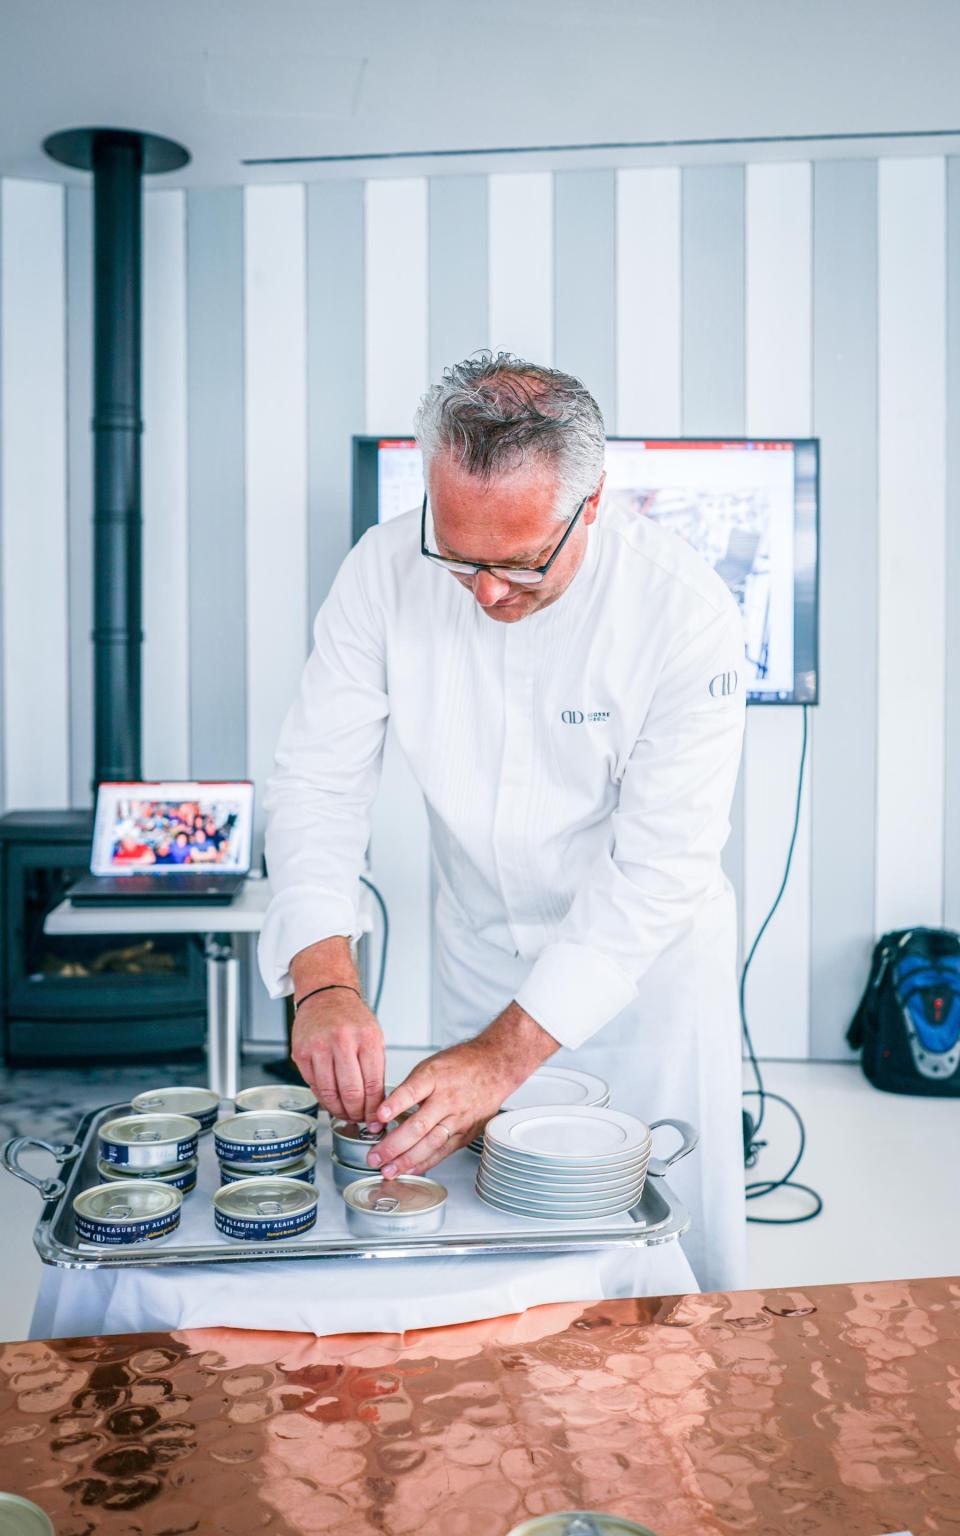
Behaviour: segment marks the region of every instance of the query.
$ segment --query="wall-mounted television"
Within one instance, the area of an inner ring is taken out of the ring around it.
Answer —
[[[735,596],[744,619],[748,703],[815,704],[818,700],[819,441],[815,439],[652,439],[612,437],[607,440],[604,504],[632,508],[688,540],[718,572]],[[421,455],[411,438],[359,437],[354,439],[353,540],[369,528],[420,505],[424,488]]]

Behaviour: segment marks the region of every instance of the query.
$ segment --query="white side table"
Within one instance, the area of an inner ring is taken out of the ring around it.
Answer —
[[[229,904],[205,905],[199,902],[151,904],[131,902],[122,906],[75,906],[67,899],[49,912],[44,925],[46,933],[65,936],[128,934],[196,933],[203,936],[207,975],[207,1057],[209,1086],[223,1098],[233,1099],[238,1089],[240,1032],[240,964],[235,945],[235,935],[260,932],[271,897],[269,881],[254,876],[247,879],[240,894]],[[365,933],[373,927],[369,908],[361,907],[361,924]]]

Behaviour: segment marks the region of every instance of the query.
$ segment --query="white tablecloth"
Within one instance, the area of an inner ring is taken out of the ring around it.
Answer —
[[[696,1292],[697,1285],[678,1241],[650,1249],[596,1250],[579,1255],[401,1261],[283,1261],[179,1267],[77,1271],[45,1268],[29,1336],[39,1338],[222,1326],[324,1334],[373,1331],[398,1332],[517,1312],[545,1302]]]

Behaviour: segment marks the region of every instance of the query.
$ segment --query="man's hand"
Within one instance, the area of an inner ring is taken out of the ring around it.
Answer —
[[[417,1067],[377,1110],[377,1118],[384,1124],[417,1104],[417,1112],[398,1126],[368,1156],[368,1164],[389,1179],[403,1173],[422,1174],[452,1152],[467,1144],[482,1125],[501,1109],[504,1101],[539,1065],[559,1048],[557,1042],[515,1003],[476,1038],[440,1052]]]
[[[362,999],[352,991],[340,988],[322,992],[306,1001],[298,1008],[292,1032],[292,1057],[307,1083],[315,1093],[322,1107],[338,1118],[354,1121],[374,1121],[384,1093],[384,1041],[378,1021]]]

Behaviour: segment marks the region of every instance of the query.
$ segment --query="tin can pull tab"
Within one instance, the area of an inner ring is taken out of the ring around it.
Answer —
[[[145,1097],[140,1101],[144,1109],[159,1109],[163,1107],[164,1100],[162,1096],[158,1095],[153,1095]]]
[[[394,1196],[379,1196],[372,1203],[371,1209],[378,1213],[387,1214],[397,1210],[400,1206],[400,1202],[398,1198]]]
[[[359,1124],[358,1131],[358,1139],[366,1141],[376,1141],[380,1139],[384,1128],[380,1124],[367,1123]]]
[[[115,1202],[107,1207],[105,1214],[110,1218],[119,1219],[126,1219],[130,1217],[134,1214],[130,1205],[124,1202]]]
[[[150,1143],[160,1141],[160,1135],[159,1131],[152,1129],[137,1129],[132,1139],[138,1143]]]
[[[282,1214],[282,1206],[280,1202],[276,1200],[260,1200],[257,1204],[257,1214],[264,1216],[277,1216]]]

